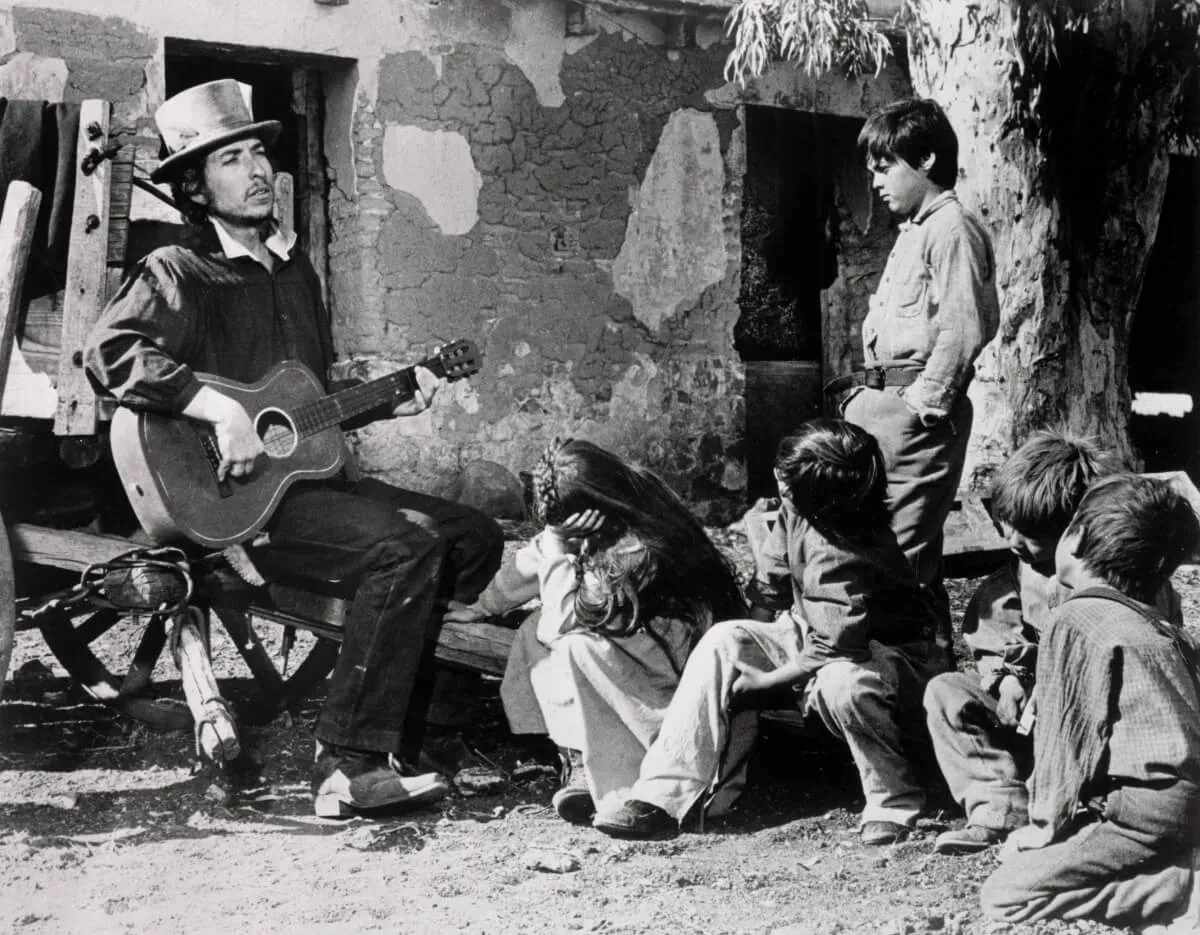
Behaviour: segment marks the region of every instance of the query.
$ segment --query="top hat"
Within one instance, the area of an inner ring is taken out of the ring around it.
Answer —
[[[250,105],[252,87],[232,79],[222,79],[188,88],[165,101],[155,113],[155,121],[168,153],[151,174],[151,181],[160,182],[186,160],[202,156],[224,144],[249,137],[258,137],[268,146],[274,142],[281,130],[281,122],[273,120],[254,122]]]

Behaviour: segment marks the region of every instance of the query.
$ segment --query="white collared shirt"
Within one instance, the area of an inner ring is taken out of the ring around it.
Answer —
[[[249,257],[261,263],[257,257],[231,235],[223,223],[215,217],[209,217],[226,258]],[[264,244],[269,251],[282,261],[288,260],[297,240],[297,234],[293,231],[286,234],[276,224],[269,236],[264,240]]]

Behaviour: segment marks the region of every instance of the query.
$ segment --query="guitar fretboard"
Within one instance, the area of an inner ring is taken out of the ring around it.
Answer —
[[[413,396],[416,389],[414,368],[410,367],[372,381],[351,387],[320,399],[298,406],[292,413],[297,430],[303,436],[310,435],[334,426],[388,403],[398,403]],[[438,361],[432,358],[419,364],[432,370],[435,374],[444,375]]]

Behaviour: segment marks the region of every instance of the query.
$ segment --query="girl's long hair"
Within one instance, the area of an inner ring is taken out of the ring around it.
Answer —
[[[852,538],[859,534],[888,527],[890,520],[885,501],[886,472],[881,451],[875,437],[860,427],[840,419],[820,418],[807,422],[780,442],[775,463],[777,477],[797,512],[828,538]]]
[[[702,634],[714,621],[745,616],[745,607],[731,562],[720,552],[683,501],[652,471],[636,466],[587,441],[570,439],[551,443],[533,472],[536,511],[539,522],[554,525],[583,510],[598,509],[605,517],[604,526],[586,544],[580,565],[605,585],[592,592],[582,588],[576,602],[577,617],[586,627],[617,636],[636,631],[657,615],[678,616]]]

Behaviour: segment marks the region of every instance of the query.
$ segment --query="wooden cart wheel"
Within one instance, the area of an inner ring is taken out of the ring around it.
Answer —
[[[157,696],[153,684],[155,666],[166,647],[166,628],[159,618],[134,617],[110,610],[87,610],[46,614],[40,625],[43,638],[63,667],[90,695],[156,730],[190,730],[194,721],[184,701]],[[282,675],[248,619],[231,627],[229,617],[242,616],[221,610],[221,617],[252,677],[250,687],[233,698],[241,720],[261,723],[294,706],[314,689],[331,670],[337,655],[337,644],[330,639],[316,638],[304,659],[287,675]],[[171,678],[178,676],[173,666],[167,667]],[[122,630],[109,635],[119,625]]]
[[[266,723],[286,710],[290,710],[311,693],[330,673],[338,656],[339,642],[325,637],[315,637],[304,659],[286,676],[282,674],[264,645],[249,615],[242,611],[215,607],[214,614],[221,622],[253,677],[255,690],[249,697],[237,699],[238,715],[249,723]]]
[[[6,528],[0,515],[0,689],[2,689],[7,674],[13,648],[15,632],[15,580],[10,548]]]

